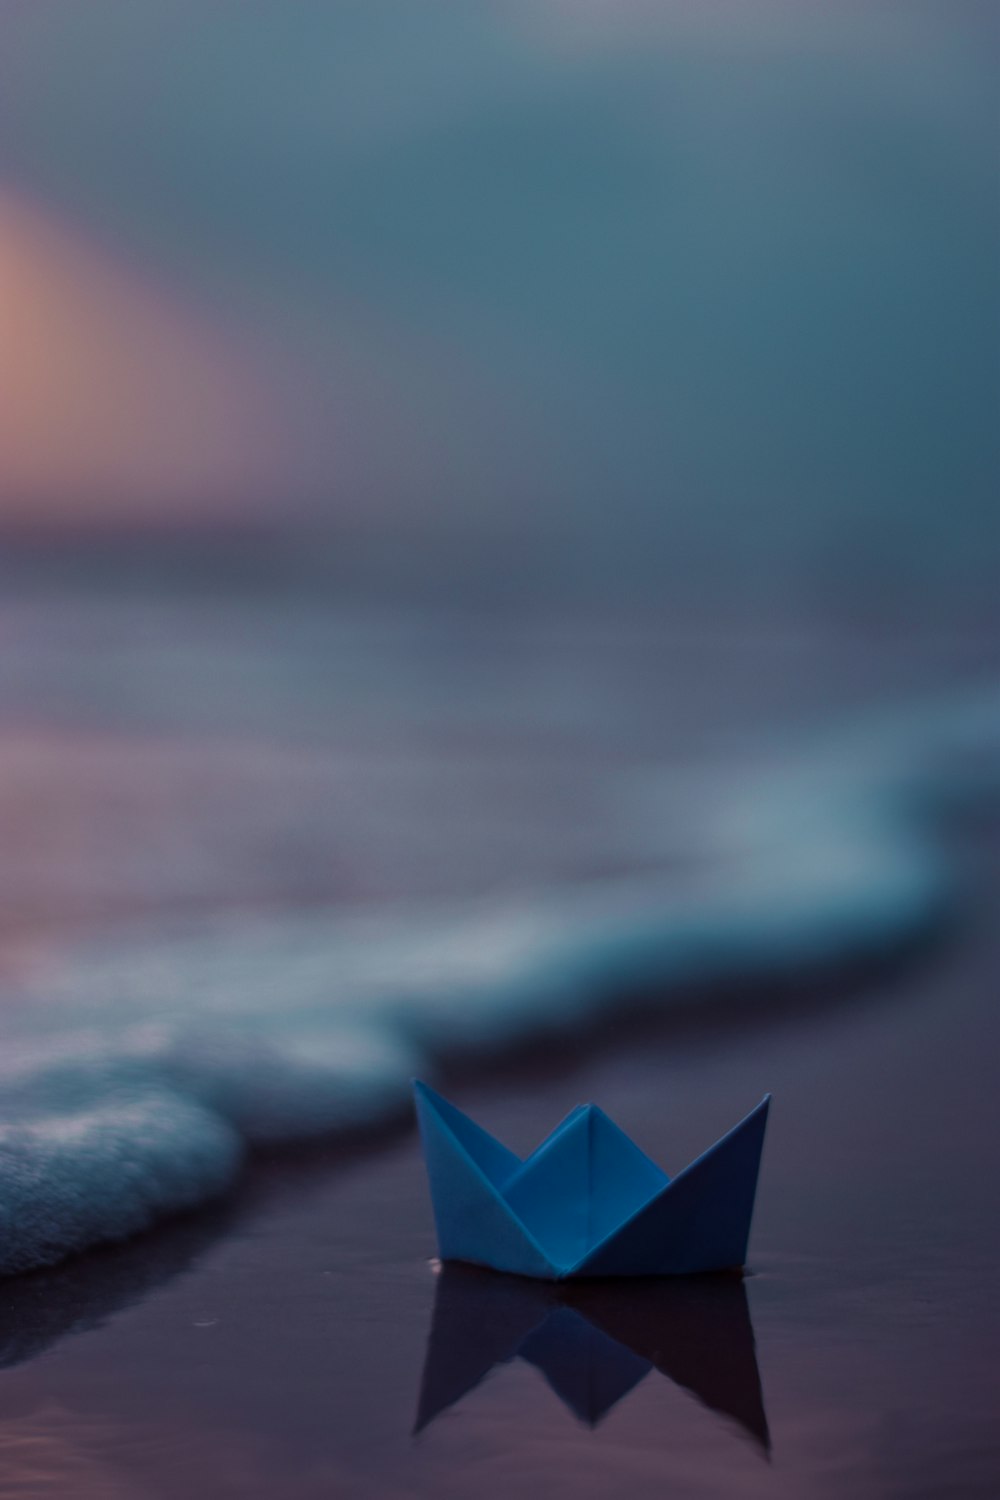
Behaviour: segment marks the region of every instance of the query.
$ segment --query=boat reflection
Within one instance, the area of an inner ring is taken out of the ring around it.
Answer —
[[[743,1278],[721,1276],[555,1283],[531,1280],[449,1263],[439,1273],[415,1428],[418,1433],[480,1383],[495,1366],[520,1358],[537,1367],[555,1393],[583,1424],[593,1427],[654,1368],[692,1394],[709,1409],[735,1421],[766,1454],[771,1447]]]

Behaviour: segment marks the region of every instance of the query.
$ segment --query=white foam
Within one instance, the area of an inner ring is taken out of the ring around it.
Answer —
[[[652,874],[535,892],[531,897],[334,917],[302,917],[220,927],[182,941],[134,941],[109,951],[84,945],[37,975],[5,1006],[6,1038],[0,1069],[0,1273],[50,1263],[96,1242],[115,1240],[223,1191],[239,1172],[246,1148],[377,1126],[408,1109],[410,1076],[431,1073],[444,1055],[483,1055],[547,1032],[571,1032],[637,991],[668,1007],[725,983],[893,951],[948,912],[954,878],[936,825],[944,800],[983,787],[984,755],[1000,731],[997,700],[982,697],[851,731],[793,754],[727,767],[658,771],[622,789],[622,818],[636,862],[654,866]],[[696,857],[677,872],[675,853],[684,844]]]

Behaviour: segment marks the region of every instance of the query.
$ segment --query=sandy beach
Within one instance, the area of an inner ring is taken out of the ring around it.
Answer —
[[[572,925],[555,951],[576,986],[598,972],[590,1024],[577,1028],[559,998],[546,1025],[491,1031],[506,1016],[503,945],[467,996],[461,968],[431,967],[413,1013],[466,1040],[451,1061],[428,1049],[441,1088],[519,1152],[530,1150],[575,1103],[595,1099],[672,1173],[773,1093],[747,1278],[649,1289],[591,1285],[554,1297],[530,1283],[439,1267],[417,1136],[393,1108],[367,1136],[303,1143],[316,1108],[346,1082],[311,1081],[301,1115],[276,1113],[269,1055],[238,1051],[217,1103],[299,1143],[254,1154],[228,1195],[119,1244],[0,1282],[0,1493],[93,1500],[239,1500],[547,1495],[897,1497],[994,1494],[1000,1475],[995,1425],[996,1251],[997,846],[976,804],[942,802],[912,845],[907,822],[885,828],[886,847],[940,872],[948,900],[881,914],[888,940],[872,942],[839,897],[813,962],[796,969],[797,929],[753,921],[719,992],[615,993],[614,975],[662,973],[612,937],[630,907],[613,912],[607,947],[594,950]],[[295,1040],[297,1005],[314,1029],[347,984],[347,953],[325,934],[337,911],[370,917],[432,891],[499,909],[520,889],[523,910],[557,890],[568,912],[601,913],[580,894],[658,864],[666,906],[703,879],[706,825],[650,800],[650,778],[717,764],[720,789],[825,724],[946,697],[952,682],[982,683],[989,639],[930,640],[745,632],[740,643],[641,621],[585,631],[578,621],[328,611],[309,601],[110,596],[87,592],[8,601],[7,724],[9,879],[24,901],[4,941],[6,1035],[26,1018],[42,1025],[39,1106],[69,1109],[62,1135],[73,1139],[73,1088],[118,1102],[163,1085],[144,1060],[172,1027],[195,1060],[206,1051],[203,1017],[226,1023],[209,1056],[271,1014],[275,1041]],[[802,823],[809,878],[826,891],[826,861],[844,856],[829,819]],[[376,975],[360,995],[377,1020],[386,984]],[[780,967],[751,962],[759,930]],[[418,692],[408,677],[416,635],[422,666]],[[205,685],[236,677],[239,693],[211,695]],[[152,755],[159,799],[143,800]],[[80,1048],[93,1081],[72,1082]],[[902,718],[904,751],[923,720]],[[126,1025],[139,1040],[116,1062]]]
[[[597,1055],[543,1058],[451,1090],[459,1102],[517,1149],[529,1149],[573,1103],[594,1097],[652,1154],[676,1170],[769,1088],[775,1095],[746,1282],[708,1297],[699,1280],[631,1328],[608,1294],[576,1301],[577,1318],[552,1318],[532,1307],[530,1285],[474,1273],[457,1290],[438,1274],[422,1162],[412,1133],[355,1155],[322,1151],[258,1164],[234,1200],[127,1245],[2,1285],[1,1451],[4,1493],[89,1497],[256,1496],[505,1496],[518,1489],[557,1496],[834,1496],[992,1495],[1000,1479],[995,1370],[998,1137],[995,1098],[998,949],[996,848],[976,835],[973,854],[989,891],[951,939],[893,978],[802,997],[797,1013],[737,1028],[652,1026]],[[513,1343],[496,1338],[497,1281]],[[559,1392],[560,1368],[575,1370],[575,1384]]]
[[[0,1500],[995,1500],[1000,1494],[1000,1111],[1000,724],[998,13],[982,0],[881,0],[875,5],[790,5],[781,0],[320,0],[284,7],[267,0],[13,0],[0,17]],[[539,1166],[489,1149],[516,1225],[496,1261],[537,1281],[435,1258],[484,1252],[461,1193],[434,1220],[413,1109],[414,1079],[440,1091],[525,1158],[580,1104],[601,1106],[672,1178],[755,1111],[745,1130],[677,1186],[632,1156],[605,1199],[596,1188],[613,1134],[597,1113],[579,1113]],[[768,1121],[747,1266],[716,1275],[550,1281],[552,1269],[691,1271],[741,1260],[763,1119]],[[568,1149],[587,1167],[571,1211],[538,1185]]]

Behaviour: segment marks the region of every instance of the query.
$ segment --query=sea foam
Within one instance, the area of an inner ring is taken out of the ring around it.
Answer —
[[[485,1057],[545,1035],[575,1034],[637,995],[661,1008],[696,1005],[720,986],[752,1005],[769,979],[894,954],[947,917],[955,905],[956,878],[939,823],[953,800],[994,790],[990,756],[1000,733],[1000,703],[983,695],[873,722],[737,765],[655,770],[622,786],[621,816],[636,867],[646,873],[463,903],[393,906],[352,914],[216,924],[199,935],[80,946],[39,970],[5,1001],[0,1090],[0,1273],[47,1265],[96,1243],[118,1240],[228,1189],[251,1149],[366,1130],[406,1117],[411,1075],[429,1076],[445,1058]]]

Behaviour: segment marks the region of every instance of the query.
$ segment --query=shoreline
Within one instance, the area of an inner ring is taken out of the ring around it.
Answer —
[[[381,1129],[409,1113],[411,1076],[447,1079],[467,1063],[576,1043],[594,1047],[610,1029],[653,1012],[720,1025],[729,1010],[751,1011],[788,992],[841,990],[846,977],[892,965],[936,936],[957,913],[955,878],[940,821],[969,791],[948,768],[948,751],[984,750],[993,730],[994,702],[988,698],[845,734],[816,752],[761,771],[729,793],[736,805],[711,807],[712,778],[701,794],[708,849],[721,828],[726,838],[701,876],[667,879],[645,876],[545,893],[515,906],[484,902],[450,921],[373,915],[351,922],[309,922],[129,953],[69,956],[61,981],[44,972],[19,1006],[8,1007],[0,1177],[8,1219],[0,1271],[16,1273],[128,1235],[230,1189],[247,1151]],[[275,984],[288,991],[282,1011],[273,1010]]]
[[[981,911],[932,961],[901,975],[899,995],[878,985],[874,1003],[824,1007],[768,1028],[677,1040],[663,1026],[589,1054],[568,1070],[507,1071],[462,1084],[456,1100],[517,1150],[530,1148],[580,1096],[594,1097],[671,1170],[697,1152],[762,1084],[773,1089],[776,1105],[765,1153],[744,1295],[772,1462],[763,1461],[752,1371],[726,1396],[713,1385],[726,1353],[685,1291],[663,1315],[656,1345],[670,1368],[640,1371],[643,1355],[611,1303],[585,1347],[598,1417],[560,1382],[561,1361],[577,1344],[578,1327],[545,1320],[544,1340],[496,1364],[414,1437],[437,1281],[428,1262],[434,1243],[422,1161],[412,1132],[353,1158],[319,1146],[302,1156],[265,1155],[230,1201],[125,1245],[1,1284],[0,1310],[22,1330],[23,1362],[4,1371],[0,1439],[31,1432],[56,1469],[71,1451],[85,1476],[73,1494],[167,1500],[178,1492],[315,1500],[332,1485],[361,1496],[508,1495],[512,1486],[597,1499],[626,1479],[640,1500],[671,1487],[686,1497],[837,1496],[847,1489],[866,1500],[917,1493],[925,1471],[944,1493],[986,1492],[1000,1471],[990,1392],[998,1312],[992,1275],[995,1215],[976,1187],[1000,1167],[990,1063],[1000,1032],[993,991],[1000,955],[989,911]],[[443,1370],[449,1392],[496,1354],[477,1334],[468,1368],[445,1330]],[[57,1300],[83,1314],[42,1348],[26,1344]],[[690,1326],[706,1360],[686,1381],[680,1326]],[[990,905],[1000,893],[990,835]],[[107,1297],[129,1282],[127,1306]],[[474,1332],[486,1314],[459,1320]]]

